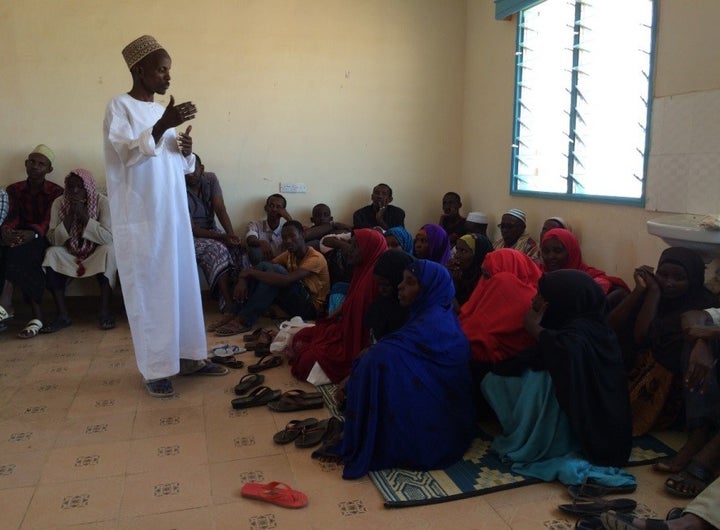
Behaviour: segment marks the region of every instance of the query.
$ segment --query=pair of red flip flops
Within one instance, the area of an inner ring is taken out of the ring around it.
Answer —
[[[250,498],[267,502],[288,508],[302,508],[308,504],[308,497],[303,493],[293,489],[288,485],[284,483],[275,481],[267,484],[263,484],[255,482],[249,482],[243,485],[241,489],[241,494],[243,497]]]

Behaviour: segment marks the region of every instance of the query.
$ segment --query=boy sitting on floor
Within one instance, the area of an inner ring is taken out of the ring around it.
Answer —
[[[282,228],[282,244],[285,251],[269,262],[265,261],[252,268],[241,271],[234,292],[234,298],[241,305],[235,318],[215,331],[216,336],[229,336],[249,331],[261,315],[274,303],[291,316],[299,316],[306,320],[312,320],[318,317],[322,312],[329,289],[329,275],[326,261],[321,253],[306,244],[302,225],[296,221],[287,221]]]

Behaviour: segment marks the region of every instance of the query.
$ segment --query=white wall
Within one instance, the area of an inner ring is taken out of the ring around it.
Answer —
[[[580,235],[587,262],[630,280],[634,266],[655,263],[664,243],[647,234],[644,221],[656,215],[641,208],[509,196],[509,184],[515,22],[494,20],[494,2],[487,0],[213,0],[201,3],[178,0],[99,2],[95,0],[0,0],[0,136],[0,186],[24,178],[23,159],[36,143],[48,143],[59,155],[52,179],[59,183],[73,167],[87,167],[103,181],[101,124],[104,107],[110,97],[130,88],[130,79],[119,52],[126,43],[144,33],[154,34],[174,56],[172,94],[179,100],[193,99],[200,111],[193,130],[197,149],[208,167],[220,176],[234,223],[261,216],[264,197],[277,191],[279,181],[306,182],[308,194],[289,196],[289,209],[302,221],[307,223],[311,206],[318,202],[329,202],[338,220],[347,220],[354,209],[367,203],[372,185],[385,180],[393,186],[397,204],[408,211],[407,226],[412,230],[439,217],[441,194],[453,188],[464,196],[464,211],[484,210],[495,222],[508,207],[520,207],[528,213],[530,232],[537,234],[544,218],[554,215],[566,216]],[[656,65],[655,97],[662,97],[720,88],[720,50],[715,36],[720,13],[718,0],[661,0]]]
[[[439,218],[442,193],[456,186],[460,175],[465,34],[465,1],[457,0],[210,0],[205,2],[128,0],[120,2],[89,0],[0,0],[0,90],[4,99],[0,111],[0,186],[24,178],[23,158],[38,143],[46,143],[58,153],[52,180],[59,182],[74,167],[87,167],[104,183],[101,127],[104,108],[109,98],[130,88],[130,78],[120,53],[125,44],[142,34],[151,33],[167,48],[173,58],[172,85],[163,103],[173,94],[178,102],[192,98],[200,111],[192,126],[195,145],[208,170],[218,173],[235,227],[261,215],[265,197],[278,191],[279,181],[302,182],[308,185],[308,194],[288,196],[290,213],[307,224],[313,203],[328,202],[337,220],[349,220],[353,210],[368,203],[372,186],[384,180],[395,189],[395,204],[408,210],[408,228]]]

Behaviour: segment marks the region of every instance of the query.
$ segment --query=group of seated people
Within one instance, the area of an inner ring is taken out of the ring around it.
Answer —
[[[40,333],[53,333],[72,324],[65,298],[65,287],[69,278],[96,277],[100,290],[100,305],[98,324],[102,330],[115,328],[115,320],[111,311],[111,295],[118,276],[112,237],[108,198],[98,192],[93,175],[87,170],[80,168],[72,170],[64,179],[64,188],[45,179],[53,170],[55,153],[44,144],[39,144],[25,159],[26,180],[14,183],[0,191],[0,331],[5,331],[9,320],[14,317],[13,292],[17,288],[31,308],[33,317],[19,333],[20,338],[29,339]],[[44,319],[41,303],[45,288],[52,293],[57,312],[56,318],[49,322]]]
[[[656,428],[688,428],[688,442],[675,457],[655,464],[656,471],[671,473],[665,488],[683,497],[697,496],[720,472],[720,413],[715,366],[719,353],[720,303],[703,285],[703,262],[695,252],[680,247],[664,251],[656,270],[648,266],[637,267],[632,290],[623,280],[584,263],[578,239],[565,219],[554,217],[544,221],[538,244],[527,232],[525,212],[514,208],[503,213],[497,242],[487,238],[487,217],[478,211],[462,218],[460,196],[450,191],[442,199],[443,214],[437,223],[426,223],[413,236],[404,228],[404,210],[392,205],[391,187],[381,183],[372,190],[371,203],[355,212],[352,226],[334,222],[328,205],[316,204],[309,228],[291,219],[283,196],[271,195],[265,205],[266,219],[249,224],[245,242],[248,260],[236,266],[228,314],[209,327],[222,336],[245,332],[273,305],[288,314],[317,322],[297,332],[289,349],[293,374],[300,380],[341,385],[337,396],[345,402],[345,431],[343,441],[331,450],[345,462],[344,477],[351,478],[386,467],[438,468],[460,458],[474,437],[476,418],[491,409],[503,427],[492,448],[524,475],[579,484],[590,476],[601,485],[622,486],[633,484],[635,477],[617,468],[628,462],[633,438]],[[342,297],[340,303],[329,303],[334,295]]]
[[[720,354],[720,302],[704,285],[704,262],[693,250],[672,247],[663,252],[656,269],[643,265],[634,270],[634,287],[585,263],[573,228],[559,216],[544,221],[538,244],[528,233],[525,213],[513,207],[502,214],[499,239],[493,243],[487,236],[488,217],[478,211],[462,218],[460,196],[452,191],[444,195],[439,223],[425,223],[413,236],[404,228],[405,212],[392,203],[392,189],[385,183],[373,187],[370,204],[354,212],[352,225],[335,222],[326,203],[313,207],[310,227],[291,218],[284,196],[275,193],[266,199],[264,219],[249,222],[243,238],[234,232],[216,175],[206,172],[198,157],[194,172],[185,176],[197,260],[224,315],[207,329],[222,337],[247,332],[273,306],[287,314],[316,322],[296,333],[288,350],[294,376],[305,381],[339,384],[338,398],[345,402],[344,439],[331,450],[345,462],[344,477],[355,478],[371,470],[395,467],[426,469],[442,467],[462,457],[476,433],[476,419],[491,410],[503,428],[492,447],[519,472],[542,479],[578,483],[590,476],[598,483],[613,486],[633,484],[634,476],[617,469],[628,462],[633,437],[658,428],[687,428],[688,441],[675,457],[656,463],[656,471],[670,473],[664,487],[678,495],[693,498],[720,474],[720,392],[716,362]],[[4,194],[0,194],[2,257],[4,283],[0,303],[0,321],[9,316],[13,286],[19,288],[35,315],[19,335],[25,338],[71,325],[63,294],[66,279],[95,275],[101,289],[100,327],[107,330],[115,324],[108,306],[116,276],[107,199],[97,192],[91,173],[79,168],[66,176],[64,189],[44,179],[55,161],[53,151],[41,144],[26,159],[27,180],[8,186],[9,210]],[[45,287],[52,291],[59,315],[44,325],[39,302]]]

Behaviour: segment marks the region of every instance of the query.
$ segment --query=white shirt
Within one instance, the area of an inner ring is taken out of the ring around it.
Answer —
[[[106,109],[104,124],[104,146],[107,184],[113,227],[113,236],[119,274],[139,370],[146,380],[168,377],[179,372],[179,359],[206,359],[207,349],[197,269],[187,202],[184,174],[194,171],[195,155],[185,158],[179,151],[175,129],[167,130],[156,146],[151,130],[165,110],[159,103],[138,101],[125,93],[111,100]]]

